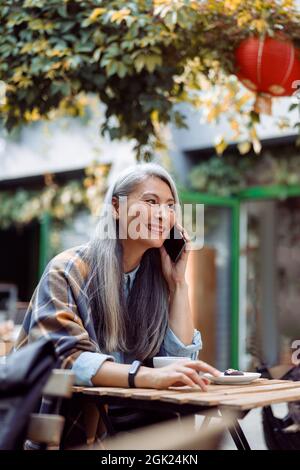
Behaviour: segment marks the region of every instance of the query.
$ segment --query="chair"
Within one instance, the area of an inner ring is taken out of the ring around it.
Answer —
[[[50,377],[43,390],[43,401],[47,400],[47,402],[49,413],[32,413],[31,415],[27,433],[27,437],[32,443],[27,442],[26,447],[28,449],[39,448],[37,449],[59,448],[62,434],[65,422],[65,418],[59,414],[61,408],[62,400],[70,398],[72,395],[72,388],[74,381],[74,374],[69,370],[54,369]]]
[[[269,450],[298,450],[300,447],[300,401],[288,403],[288,412],[286,416],[282,418],[277,418],[273,412],[272,406],[266,406],[262,408],[262,418],[263,428],[266,445]],[[269,368],[264,366],[257,370],[261,372],[263,377],[275,379],[298,381],[300,380],[300,366],[288,364],[275,366]]]
[[[13,320],[16,312],[16,306],[18,294],[17,286],[13,284],[4,283],[0,283],[0,321],[11,319]]]
[[[1,356],[0,367],[0,450],[20,450],[24,448],[24,442],[27,437],[36,443],[37,447],[44,449],[51,445],[59,446],[65,419],[59,414],[63,399],[71,397],[74,378],[73,371],[56,369],[59,365],[52,340],[41,338],[6,356]]]

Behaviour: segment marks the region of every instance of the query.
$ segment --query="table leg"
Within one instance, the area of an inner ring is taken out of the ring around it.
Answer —
[[[205,414],[204,419],[200,427],[200,428],[203,432],[208,427],[211,420],[211,417],[206,415]]]
[[[228,429],[229,432],[238,450],[251,450],[251,448],[243,431],[239,423],[238,418],[235,417],[232,422],[232,424]],[[221,417],[226,416],[227,412],[227,410],[222,408],[219,408],[219,413]],[[246,411],[241,414],[240,418],[243,417],[248,414],[248,411]],[[229,420],[232,419],[229,412]]]
[[[237,419],[235,419],[231,427],[227,428],[238,450],[251,450],[250,446],[242,429]],[[201,430],[205,430],[208,427],[211,420],[212,416],[208,416],[206,415],[200,428]],[[220,411],[220,417],[222,420],[222,414]]]
[[[100,416],[103,421],[106,428],[109,436],[112,436],[116,434],[116,432],[110,419],[106,411],[105,406],[106,405],[100,404],[98,407]]]
[[[238,422],[238,420],[235,420],[233,426],[229,428],[229,431],[235,443],[238,450],[251,450],[251,448],[249,444],[243,431]]]

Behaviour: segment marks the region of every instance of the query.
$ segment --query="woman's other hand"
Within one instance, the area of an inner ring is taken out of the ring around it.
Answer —
[[[209,382],[208,378],[199,375],[199,373],[209,373],[214,376],[218,376],[222,373],[206,363],[202,361],[186,359],[186,361],[180,359],[172,364],[163,367],[144,370],[137,374],[135,380],[137,387],[146,387],[158,389],[166,389],[171,386],[188,386],[199,389],[203,391],[207,391],[207,386]]]

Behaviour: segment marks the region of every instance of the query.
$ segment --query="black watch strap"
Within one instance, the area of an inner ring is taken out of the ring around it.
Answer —
[[[142,364],[142,362],[138,360],[135,360],[131,365],[128,374],[128,383],[130,388],[134,388],[135,386],[135,384],[134,379],[139,369]]]

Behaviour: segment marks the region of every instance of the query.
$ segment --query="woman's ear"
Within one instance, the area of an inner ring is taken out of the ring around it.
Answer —
[[[117,197],[115,196],[112,197],[113,212],[113,216],[117,221],[119,218],[119,202]]]

